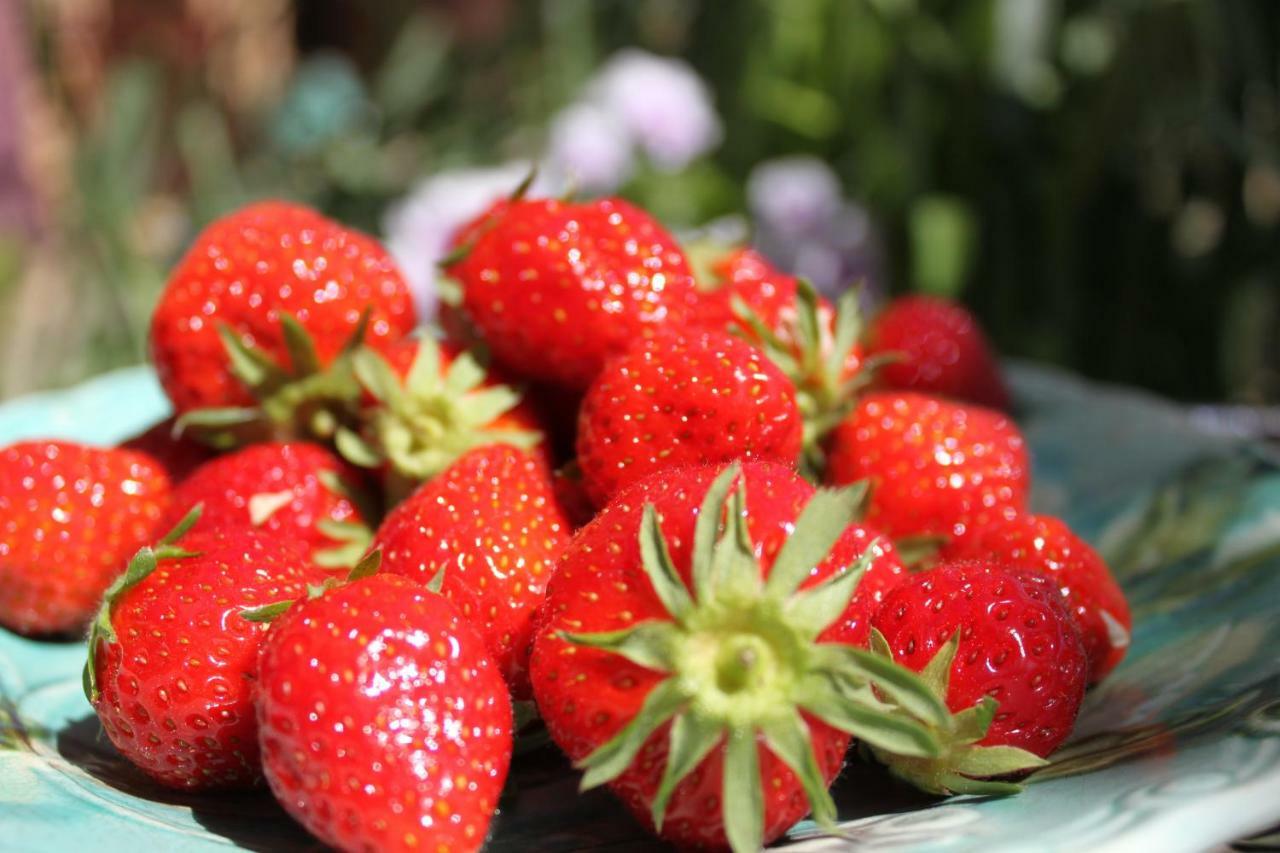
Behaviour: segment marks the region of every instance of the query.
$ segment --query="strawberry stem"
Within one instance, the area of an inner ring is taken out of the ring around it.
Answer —
[[[361,432],[342,429],[337,433],[337,448],[352,464],[372,468],[389,465],[396,491],[406,493],[419,483],[439,473],[468,451],[483,445],[500,442],[531,450],[543,439],[538,431],[495,428],[494,422],[518,405],[522,395],[506,385],[485,385],[487,373],[476,354],[465,350],[442,371],[442,354],[434,339],[421,338],[415,358],[404,381],[380,355],[365,347],[353,355],[355,376],[377,403],[361,415],[368,427]]]
[[[859,648],[817,641],[822,632],[841,617],[876,549],[869,546],[860,558],[817,585],[801,589],[861,508],[862,489],[818,492],[801,513],[765,580],[747,526],[746,491],[736,464],[720,473],[705,494],[696,522],[691,558],[692,591],[686,587],[672,561],[654,506],[645,505],[639,535],[642,564],[668,618],[641,622],[623,630],[588,634],[560,633],[567,642],[612,653],[667,676],[649,693],[637,715],[612,738],[580,761],[583,789],[609,782],[628,769],[651,734],[668,725],[668,758],[652,807],[652,820],[660,829],[673,791],[717,746],[726,751],[722,814],[728,840],[735,851],[757,850],[763,833],[763,799],[757,750],[768,749],[797,775],[818,823],[829,827],[836,815],[812,743],[806,714],[881,747],[928,760],[942,753],[928,726],[949,716],[923,680],[908,670]],[[873,684],[893,702],[882,702]]]
[[[321,364],[313,339],[300,321],[288,314],[280,315],[281,333],[290,364],[288,369],[225,323],[218,329],[232,375],[247,388],[257,405],[196,410],[182,414],[174,425],[177,432],[191,431],[198,440],[218,449],[228,449],[258,441],[314,438],[328,442],[342,425],[354,422],[361,392],[351,365],[352,354],[364,343],[370,312],[366,309],[340,352],[327,367]]]
[[[763,351],[792,382],[796,390],[797,403],[804,421],[804,449],[802,455],[802,474],[812,480],[819,480],[824,463],[822,445],[824,438],[855,406],[857,393],[871,381],[878,363],[868,358],[854,375],[847,375],[847,366],[863,332],[858,289],[849,289],[837,300],[833,318],[817,291],[809,281],[800,277],[797,281],[794,314],[782,321],[783,328],[772,328],[739,298],[733,301],[732,308],[739,321],[738,333]]]
[[[977,704],[956,714],[946,713],[944,717],[933,721],[932,734],[941,748],[935,756],[917,756],[902,754],[884,746],[870,745],[871,753],[901,779],[926,792],[941,795],[964,794],[997,796],[1018,793],[1022,787],[1016,783],[991,779],[1035,769],[1047,765],[1047,761],[1028,751],[1007,745],[981,746],[977,743],[985,737],[997,712],[998,702],[987,695]],[[939,650],[918,675],[939,701],[945,702],[952,664],[959,646],[960,636],[958,631]],[[873,629],[871,642],[874,653],[891,663],[893,658],[889,644],[878,630]]]

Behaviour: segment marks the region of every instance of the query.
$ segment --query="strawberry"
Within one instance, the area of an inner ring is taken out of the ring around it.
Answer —
[[[172,273],[153,314],[150,337],[151,354],[163,386],[183,422],[221,444],[269,435],[308,433],[327,438],[358,390],[343,357],[360,340],[380,349],[406,335],[417,324],[410,293],[389,254],[377,242],[300,205],[267,200],[243,208],[207,226]]]
[[[1023,509],[1031,482],[1024,439],[1011,420],[991,410],[957,404],[911,392],[876,392],[867,394],[829,436],[827,482],[839,485],[868,479],[873,489],[866,521],[894,537],[961,537],[999,515]]]
[[[1017,567],[1046,572],[1058,586],[1080,629],[1089,663],[1089,679],[1093,684],[1101,680],[1121,661],[1127,651],[1132,624],[1130,609],[1124,594],[1099,554],[1071,531],[1063,521],[1053,517],[1029,514],[996,517],[985,523],[972,536],[964,537],[943,550],[948,558],[997,560]]]
[[[210,459],[212,455],[211,449],[176,429],[176,418],[170,417],[156,423],[146,430],[120,444],[121,448],[147,454],[165,470],[175,485],[183,481],[199,466]]]
[[[852,408],[858,394],[879,369],[879,359],[866,359],[858,342],[862,327],[857,291],[846,291],[836,307],[818,293],[809,282],[782,273],[752,249],[740,249],[730,252],[711,265],[719,280],[701,294],[699,320],[702,324],[729,330],[761,349],[794,384],[798,406],[804,418],[804,462],[806,473],[816,478],[824,467],[822,448],[824,438]]]
[[[818,493],[790,469],[769,462],[665,469],[621,492],[574,537],[550,583],[530,666],[535,697],[550,735],[585,772],[583,787],[607,783],[639,820],[679,846],[756,850],[812,809],[818,822],[827,826],[835,815],[827,787],[841,768],[852,733],[897,753],[925,757],[940,754],[924,724],[875,698],[871,683],[938,722],[950,717],[944,705],[907,671],[846,643],[856,628],[852,614],[857,580],[877,552],[849,529],[860,501],[860,489]]]
[[[853,522],[846,528],[843,540],[859,554],[869,553],[871,557],[856,590],[850,606],[843,615],[839,630],[844,642],[864,648],[869,645],[873,616],[886,596],[911,576],[893,542],[874,528],[859,522]]]
[[[336,436],[338,448],[348,460],[365,467],[386,469],[387,490],[395,497],[403,496],[417,484],[441,472],[463,454],[476,447],[499,442],[536,450],[546,460],[545,438],[539,415],[520,393],[503,383],[501,376],[485,368],[474,353],[424,337],[404,339],[383,357],[365,347],[354,355],[354,370],[366,390],[365,429],[358,433],[340,427]]]
[[[662,468],[745,459],[764,459],[795,465],[801,450],[802,428],[792,384],[758,349],[723,332],[690,330],[686,332],[666,331],[638,342],[621,356],[610,361],[588,389],[579,414],[577,457],[588,496],[600,507],[620,489]]]
[[[1085,693],[1087,664],[1079,633],[1055,586],[1040,573],[1015,570],[987,562],[953,562],[911,577],[888,594],[873,618],[873,646],[883,654],[921,674],[955,714],[946,730],[937,734],[947,751],[941,758],[924,760],[882,755],[896,774],[927,791],[935,793],[1004,793],[1009,783],[988,781],[982,777],[1001,776],[1038,766],[1069,736]]]
[[[637,338],[650,336],[658,325],[680,326],[694,316],[697,294],[687,261],[672,237],[646,213],[617,198],[578,204],[546,199],[530,200],[516,199],[495,207],[481,226],[464,229],[462,258],[448,266],[448,272],[462,286],[464,309],[499,364],[514,375],[585,389],[609,357],[627,348]]]
[[[344,851],[477,851],[482,844],[508,771],[512,747],[512,707],[501,678],[477,633],[447,600],[404,578],[384,574],[365,577],[294,605],[273,625],[260,654],[256,703],[263,767],[269,785],[283,807],[324,843]]]
[[[568,541],[572,526],[557,503],[549,470],[534,456],[509,445],[489,445],[472,450],[412,494],[389,513],[374,536],[373,547],[382,551],[382,570],[426,584],[443,571],[442,592],[479,631],[517,698],[527,698],[529,691],[527,669],[534,617],[557,559]]]
[[[170,481],[160,464],[147,455],[124,449],[99,449],[62,441],[26,441],[0,449],[0,624],[20,633],[38,635],[78,631],[92,618],[101,596],[130,555],[152,538],[170,502]]]
[[[203,506],[198,529],[257,528],[273,537],[292,541],[315,565],[328,567],[349,566],[360,556],[368,539],[367,529],[360,539],[361,525],[374,520],[360,512],[355,485],[359,478],[344,462],[322,446],[303,442],[256,444],[216,458],[203,465],[175,490],[167,522],[171,525],[197,505]]]
[[[739,301],[753,312],[769,329],[783,336],[793,327],[797,316],[796,304],[798,280],[776,268],[760,253],[748,247],[738,247],[724,252],[710,262],[710,276],[698,280],[701,290],[698,307],[699,321],[709,326],[726,330],[741,323],[735,303]],[[832,310],[827,300],[819,297],[824,315],[831,316]]]
[[[939,297],[916,295],[894,299],[873,322],[868,333],[870,354],[892,355],[878,375],[886,387],[939,395],[1000,410],[1009,408],[1009,395],[992,349],[976,318],[962,305]]]
[[[89,636],[89,656],[85,670],[85,689],[109,739],[127,759],[160,784],[175,788],[202,789],[248,786],[260,779],[256,725],[251,695],[257,652],[266,628],[241,617],[241,610],[303,595],[309,582],[320,580],[298,551],[285,542],[249,527],[185,532],[196,517],[194,512],[154,548],[142,548],[107,592]]]

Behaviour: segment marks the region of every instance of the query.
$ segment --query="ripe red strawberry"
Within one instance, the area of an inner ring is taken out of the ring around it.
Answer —
[[[202,509],[198,530],[234,528],[258,529],[275,538],[291,541],[311,562],[324,567],[350,566],[360,557],[368,540],[367,528],[360,537],[360,527],[371,519],[364,517],[355,499],[358,475],[324,446],[303,442],[256,444],[215,458],[199,468],[175,490],[167,524],[172,525],[198,504]]]
[[[709,280],[700,280],[699,320],[708,326],[726,330],[741,323],[735,307],[735,300],[741,300],[767,327],[780,335],[786,335],[789,328],[793,327],[798,314],[796,304],[798,282],[796,278],[779,270],[757,251],[746,246],[730,250],[711,261]],[[819,297],[824,313],[829,316],[833,313],[828,301]]]
[[[27,441],[0,449],[0,624],[19,633],[36,635],[78,631],[92,618],[102,594],[131,554],[153,537],[170,501],[170,480],[160,465],[150,457],[130,450],[93,448],[62,441]]]
[[[886,362],[879,375],[886,387],[923,392],[1003,410],[1009,407],[1008,392],[992,349],[976,318],[962,305],[942,298],[916,295],[894,299],[872,323],[869,333],[869,352],[875,354],[895,354],[897,358]]]
[[[91,631],[85,677],[86,692],[110,740],[126,758],[158,782],[173,788],[200,789],[248,786],[260,779],[257,734],[251,695],[258,648],[267,628],[241,617],[241,611],[305,594],[308,584],[320,579],[294,547],[266,533],[248,528],[228,528],[184,534],[181,526],[153,550],[142,548],[108,591]]]
[[[213,454],[209,448],[175,429],[175,418],[169,417],[155,424],[143,432],[119,444],[121,448],[146,454],[160,464],[175,485],[183,481],[199,466],[210,459]]]
[[[874,528],[855,521],[847,527],[842,542],[846,542],[859,554],[868,552],[873,555],[858,585],[850,606],[842,617],[840,632],[844,642],[861,647],[869,646],[873,616],[886,596],[899,585],[911,577],[892,541]]]
[[[1007,784],[972,778],[1004,775],[1039,765],[1069,736],[1085,693],[1087,664],[1079,633],[1055,586],[1042,574],[1011,569],[988,562],[953,562],[912,577],[889,594],[873,618],[875,648],[922,675],[955,714],[950,730],[938,734],[948,751],[941,758],[929,760],[890,758],[887,762],[896,773],[925,790],[937,793],[1000,793]]]
[[[556,501],[550,471],[534,456],[509,445],[488,445],[471,451],[421,487],[390,512],[374,536],[373,548],[382,550],[382,570],[427,584],[443,571],[442,592],[478,630],[517,698],[527,698],[529,691],[527,669],[534,616],[559,555],[568,541],[573,528]]]
[[[827,481],[835,485],[868,480],[872,489],[867,521],[895,538],[922,536],[962,537],[1002,514],[1023,509],[1030,486],[1030,474],[1024,439],[1012,421],[997,412],[908,392],[874,392],[862,398],[852,413],[829,435]]]
[[[812,809],[818,822],[829,823],[835,812],[826,788],[841,767],[852,732],[897,753],[936,757],[939,748],[921,724],[875,699],[867,663],[876,663],[875,685],[937,722],[950,717],[944,705],[906,671],[845,643],[854,630],[855,584],[874,554],[848,526],[857,511],[860,489],[818,493],[787,467],[750,461],[727,467],[705,466],[664,470],[623,491],[574,538],[551,581],[531,662],[535,698],[552,738],[585,770],[584,787],[607,783],[639,819],[679,846],[756,850]]]
[[[970,536],[962,537],[943,551],[950,558],[987,559],[1000,561],[1020,568],[1046,572],[1059,587],[1079,627],[1089,663],[1089,682],[1099,682],[1122,660],[1128,649],[1132,620],[1128,602],[1106,564],[1094,549],[1076,535],[1059,519],[1043,515],[1022,514],[1007,517],[1000,516],[985,523]]]
[[[578,416],[577,457],[588,496],[599,507],[620,489],[662,468],[745,459],[771,460],[794,466],[800,455],[803,427],[791,382],[758,349],[726,333],[710,330],[662,331],[653,338],[639,341],[621,356],[610,361],[588,389]]]
[[[332,369],[349,347],[362,340],[379,349],[407,334],[417,324],[411,297],[389,254],[375,241],[303,206],[274,200],[251,204],[209,225],[173,271],[153,315],[149,347],[162,384],[179,416],[208,408],[219,412],[186,422],[209,429],[232,425],[276,436],[291,429],[326,435],[333,430],[333,410],[349,403],[355,385],[347,371]]]
[[[374,574],[294,605],[273,626],[260,654],[256,703],[264,772],[272,790],[285,809],[324,843],[344,851],[477,851],[482,844],[508,771],[512,747],[512,708],[500,675],[474,630],[447,600],[404,578]]]
[[[657,325],[680,326],[693,317],[697,296],[688,263],[672,237],[650,215],[616,198],[578,204],[541,199],[509,201],[491,211],[483,226],[464,230],[461,240],[472,240],[463,258],[447,268],[463,289],[463,307],[500,365],[515,375],[585,389],[609,357],[621,352],[637,338],[649,336]]]
[[[880,361],[866,359],[858,342],[862,327],[857,291],[848,290],[834,307],[806,281],[782,273],[752,249],[733,250],[711,266],[719,280],[706,283],[700,297],[700,323],[714,328],[727,329],[761,349],[795,385],[797,401],[805,422],[805,472],[817,477],[824,466],[821,449],[822,440],[851,409],[860,391],[873,379]]]
[[[534,451],[550,465],[540,416],[518,391],[503,383],[500,375],[485,368],[475,354],[425,337],[402,340],[383,357],[366,347],[354,355],[354,369],[367,393],[362,417],[366,427],[359,433],[342,428],[337,435],[337,447],[349,461],[367,467],[385,468],[388,493],[400,498],[420,482],[438,474],[472,448],[500,442]]]

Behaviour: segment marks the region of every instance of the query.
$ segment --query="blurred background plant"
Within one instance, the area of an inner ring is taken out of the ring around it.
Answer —
[[[543,190],[623,193],[679,229],[752,237],[766,252],[827,288],[868,277],[872,294],[918,290],[957,296],[978,310],[1002,350],[1187,399],[1280,400],[1280,5],[1266,0],[773,0],[383,0],[0,0],[0,396],[63,384],[143,358],[148,311],[168,269],[199,226],[249,198],[286,195],[388,238],[427,309],[434,304],[434,266],[452,229],[540,161]]]

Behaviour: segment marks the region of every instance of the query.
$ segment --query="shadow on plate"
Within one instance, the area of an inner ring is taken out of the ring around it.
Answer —
[[[568,853],[572,851],[607,851],[611,853],[643,853],[672,849],[651,836],[606,789],[578,793],[578,775],[555,747],[547,745],[516,756],[485,851],[489,853]],[[192,818],[201,828],[246,850],[260,851],[317,851],[325,849],[290,819],[265,789],[215,794],[186,793],[158,787],[118,754],[102,732],[97,716],[89,715],[73,721],[56,733],[57,753],[105,787],[140,802],[136,806],[146,808],[148,804],[189,809]],[[880,768],[851,760],[833,789],[841,821],[921,809],[937,801],[897,782]]]
[[[568,761],[554,746],[546,745],[515,757],[489,840],[485,847],[486,853],[523,853],[532,849],[544,853],[568,853],[572,851],[608,851],[612,853],[643,853],[673,849],[653,838],[605,789],[599,789],[579,794],[578,789],[579,774],[572,769]]]
[[[535,849],[542,853],[597,850],[625,853],[667,849],[654,841],[604,789],[578,795],[577,775],[554,747],[548,746],[517,757],[486,850],[492,853],[520,853]],[[280,807],[265,788],[253,791],[206,794],[185,793],[157,786],[118,754],[103,732],[97,717],[91,714],[70,722],[56,733],[54,744],[61,757],[110,791],[100,792],[103,800],[146,811],[153,817],[164,819],[153,808],[168,806],[189,809],[192,818],[203,829],[244,849],[258,851],[318,851],[326,848],[310,837]]]
[[[57,732],[55,746],[60,755],[102,785],[119,793],[145,802],[136,804],[144,808],[149,804],[189,809],[192,819],[211,834],[225,839],[243,849],[257,851],[317,851],[325,849],[288,817],[265,788],[250,791],[197,794],[171,790],[156,785],[119,755],[107,739],[95,715],[88,715],[70,723]]]

